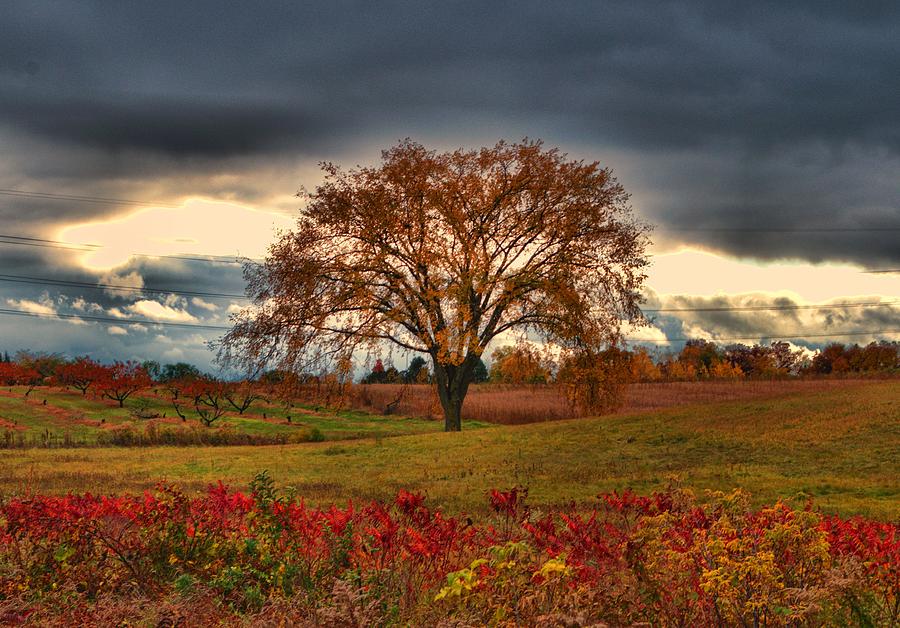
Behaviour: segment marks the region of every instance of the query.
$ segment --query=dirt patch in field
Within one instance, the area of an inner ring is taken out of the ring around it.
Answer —
[[[23,431],[27,429],[26,427],[13,422],[4,418],[0,418],[0,429],[8,430],[12,430]]]
[[[0,396],[19,399],[39,413],[49,417],[57,424],[63,427],[77,424],[91,426],[99,426],[99,421],[86,419],[84,415],[54,405],[47,400],[46,404],[42,398],[31,396],[25,397],[18,393],[5,390],[0,390]]]

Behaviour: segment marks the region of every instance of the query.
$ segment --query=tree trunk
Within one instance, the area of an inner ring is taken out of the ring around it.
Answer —
[[[432,355],[439,399],[444,413],[446,432],[461,431],[461,413],[463,402],[474,373],[474,367],[479,357],[470,354],[461,365],[440,364]]]

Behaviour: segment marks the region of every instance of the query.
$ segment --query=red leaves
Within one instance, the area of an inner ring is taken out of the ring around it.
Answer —
[[[506,491],[502,491],[494,489],[489,490],[489,498],[492,509],[497,513],[510,517],[516,517],[519,513],[520,507],[524,504],[524,500],[527,496],[527,489],[515,487]]]
[[[416,512],[419,508],[423,506],[425,499],[423,495],[416,493],[412,493],[402,489],[398,493],[395,503],[402,513],[408,516]]]
[[[139,496],[33,496],[0,503],[0,563],[14,568],[0,574],[0,595],[26,582],[37,595],[68,586],[92,593],[100,587],[128,591],[134,585],[152,596],[168,589],[184,573],[222,595],[239,587],[258,587],[270,596],[291,596],[299,587],[328,588],[334,580],[352,574],[375,590],[414,603],[424,591],[440,589],[449,574],[476,564],[477,592],[512,586],[511,569],[522,569],[532,587],[550,586],[544,577],[530,577],[549,566],[566,575],[562,592],[609,592],[611,602],[629,610],[619,618],[626,623],[643,618],[680,617],[683,623],[712,621],[722,603],[709,587],[728,587],[729,579],[714,580],[726,565],[750,564],[770,554],[774,577],[787,583],[821,583],[845,559],[863,566],[856,591],[870,591],[888,619],[900,592],[900,534],[898,525],[855,518],[824,517],[805,509],[795,510],[781,502],[754,512],[727,498],[712,506],[701,506],[673,489],[646,498],[627,491],[599,496],[603,507],[589,510],[572,507],[529,514],[523,488],[489,491],[493,519],[478,524],[428,509],[421,494],[401,490],[393,502],[314,508],[268,489],[250,495],[231,491],[220,482],[195,499],[168,485]],[[487,565],[479,559],[513,545],[521,555]]]
[[[134,393],[150,386],[152,382],[149,376],[139,363],[132,361],[122,362],[116,361],[111,366],[101,367],[100,376],[96,383],[96,390],[102,396],[118,402],[120,407],[124,407],[124,401]]]
[[[900,528],[897,524],[872,521],[859,517],[843,520],[837,517],[825,517],[822,522],[822,529],[826,532],[829,545],[833,554],[843,556],[851,556],[861,561],[871,576],[882,586],[893,590],[895,599],[900,605]]]
[[[82,392],[83,396],[96,382],[110,377],[109,367],[106,367],[87,357],[79,357],[73,361],[60,366],[56,374],[61,383],[72,387]]]
[[[23,385],[32,387],[38,385],[43,379],[39,372],[35,369],[12,362],[0,362],[0,385],[9,386]]]

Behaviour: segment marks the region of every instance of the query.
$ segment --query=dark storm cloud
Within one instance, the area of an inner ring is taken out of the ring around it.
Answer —
[[[820,4],[754,3],[749,10],[719,2],[661,3],[444,3],[426,8],[416,3],[332,3],[315,9],[296,3],[224,6],[219,3],[87,4],[60,12],[59,6],[30,2],[7,22],[1,67],[17,79],[3,89],[6,114],[43,133],[95,143],[115,134],[120,144],[155,150],[191,151],[192,126],[197,123],[197,150],[260,150],[278,138],[272,127],[303,137],[313,122],[335,133],[351,118],[377,125],[388,113],[428,109],[434,116],[467,108],[568,117],[569,131],[632,145],[689,147],[735,138],[750,148],[766,148],[814,139],[838,144],[849,141],[897,147],[900,98],[893,82],[898,70],[898,10],[890,4],[866,8]],[[215,127],[236,139],[212,141],[208,131]],[[152,139],[153,130],[164,134],[167,121],[173,124],[168,141]],[[105,118],[111,123],[108,132],[98,127]]]
[[[900,37],[900,7],[894,3],[746,3],[698,2],[652,3],[440,3],[426,8],[417,3],[233,4],[194,2],[52,4],[31,2],[4,7],[0,60],[0,123],[59,147],[80,146],[99,176],[112,167],[120,178],[178,171],[187,157],[213,162],[238,155],[264,157],[286,152],[328,157],[338,144],[412,135],[471,137],[473,128],[485,144],[501,136],[538,135],[556,143],[575,143],[584,155],[633,150],[638,162],[623,171],[644,215],[663,226],[705,225],[723,228],[757,226],[801,227],[832,223],[881,225],[897,223],[900,137]],[[760,258],[793,257],[862,261],[875,265],[900,259],[895,235],[763,235],[680,233],[674,238]],[[116,153],[115,165],[97,155]]]
[[[226,157],[236,154],[253,153],[283,145],[303,146],[306,150],[320,143],[329,124],[324,115],[318,120],[284,107],[257,103],[249,104],[235,104],[212,102],[170,102],[145,98],[112,102],[97,102],[72,100],[44,101],[20,97],[0,104],[0,118],[19,120],[23,128],[48,138],[111,151],[137,149],[177,156]]]
[[[631,192],[638,213],[658,226],[654,238],[664,244],[699,244],[744,257],[850,261],[873,267],[900,266],[900,233],[880,228],[900,226],[900,36],[900,6],[895,2],[509,2],[378,3],[60,2],[29,0],[0,6],[0,187],[153,200],[202,195],[264,205],[310,181],[292,180],[298,161],[372,162],[383,144],[409,135],[440,147],[491,144],[498,138],[541,137],[579,157],[608,161]],[[58,226],[120,214],[121,206],[0,197],[1,232],[46,237]],[[239,272],[210,266],[149,262],[132,264],[148,285],[239,293]],[[24,274],[97,280],[98,276],[72,269],[70,254],[0,244],[0,266]],[[691,322],[740,335],[798,324],[795,314],[709,314]],[[823,313],[808,324],[858,323],[872,329],[896,319],[880,310]],[[0,298],[23,298],[28,289],[0,285]],[[669,336],[682,335],[681,318],[662,321]],[[808,228],[867,228],[871,231],[803,232]],[[108,338],[113,343],[137,342],[138,334]],[[101,293],[95,300],[106,309],[117,300]],[[147,351],[162,350],[147,336]],[[33,286],[32,301],[44,290]]]
[[[647,312],[652,324],[662,330],[667,338],[676,339],[672,344],[679,347],[684,339],[696,338],[711,339],[723,345],[736,342],[750,344],[784,339],[811,348],[819,348],[833,341],[864,344],[884,337],[888,333],[900,333],[900,304],[896,299],[884,300],[877,297],[866,299],[841,300],[823,307],[810,307],[788,298],[748,294],[744,295],[721,295],[709,298],[680,296],[667,298],[662,302],[655,298],[647,306],[648,310],[653,308],[680,309],[680,312]],[[885,303],[880,306],[852,306],[851,302],[864,303]],[[830,333],[837,334],[832,337],[822,336]]]

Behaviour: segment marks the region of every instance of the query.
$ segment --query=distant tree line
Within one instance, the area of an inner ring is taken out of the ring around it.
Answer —
[[[591,355],[590,360],[569,354],[559,360],[547,349],[524,343],[502,346],[492,351],[490,369],[480,358],[474,368],[474,382],[513,385],[558,385],[564,390],[572,403],[589,407],[614,407],[621,399],[625,385],[631,382],[650,382],[900,374],[900,342],[873,342],[866,345],[833,343],[816,352],[796,348],[785,342],[757,345],[734,344],[722,346],[707,340],[690,340],[677,353],[653,353],[642,347],[630,351],[614,347]],[[26,397],[38,386],[60,386],[112,402],[121,407],[141,390],[151,389],[153,394],[168,399],[176,415],[185,421],[192,417],[208,428],[230,411],[243,415],[258,400],[282,406],[285,418],[290,422],[292,409],[300,402],[326,406],[343,403],[349,386],[353,386],[353,364],[347,360],[338,361],[330,371],[317,374],[272,370],[252,379],[230,382],[202,372],[196,366],[183,362],[161,364],[157,361],[100,363],[86,356],[67,359],[60,354],[19,351],[12,358],[5,351],[0,358],[0,386],[21,387]],[[434,384],[433,376],[424,358],[416,355],[402,371],[378,358],[369,372],[359,380],[361,384]],[[131,411],[139,418],[155,418],[151,411],[144,413],[141,406],[147,402],[142,396]]]
[[[433,384],[433,375],[427,366],[426,360],[421,356],[416,356],[411,359],[407,368],[401,372],[392,365],[385,367],[382,359],[376,359],[370,372],[359,381],[363,384]],[[488,370],[483,360],[479,359],[474,366],[473,377],[474,383],[482,383],[489,379]]]
[[[630,355],[631,376],[635,381],[676,381],[710,379],[763,378],[833,375],[900,374],[900,343],[887,341],[873,342],[866,345],[833,343],[816,352],[795,348],[787,342],[774,342],[768,345],[756,345],[733,344],[721,346],[707,340],[692,340],[687,342],[680,352],[661,356],[655,359],[644,349],[638,349]]]
[[[644,347],[632,350],[610,349],[599,353],[592,359],[603,362],[600,372],[609,377],[614,370],[622,380],[635,382],[704,380],[711,379],[770,378],[808,376],[900,373],[900,343],[887,341],[873,342],[866,345],[833,343],[816,352],[797,348],[786,342],[776,342],[766,345],[731,344],[722,346],[707,340],[688,340],[680,351],[652,353]],[[477,381],[515,385],[564,383],[573,377],[573,371],[586,366],[576,364],[571,357],[559,361],[552,354],[533,345],[522,343],[498,347],[493,351],[489,370],[482,361]],[[406,371],[399,371],[376,360],[373,370],[361,380],[365,384],[426,382],[430,381],[424,359],[414,358]]]

